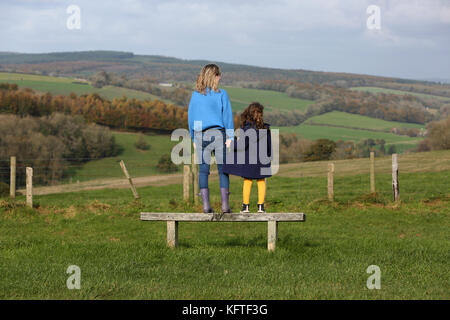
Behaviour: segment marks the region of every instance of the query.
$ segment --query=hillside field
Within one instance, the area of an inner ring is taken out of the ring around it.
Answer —
[[[327,138],[333,140],[350,140],[357,141],[370,138],[377,139],[384,139],[389,144],[395,144],[399,153],[414,147],[422,138],[412,138],[400,136],[384,132],[376,132],[365,130],[354,130],[354,128],[388,131],[388,129],[393,127],[422,128],[420,125],[387,121],[335,111],[308,119],[306,123],[292,127],[281,127],[281,132],[294,132],[308,139]],[[0,72],[0,82],[16,83],[21,87],[28,87],[41,92],[49,92],[53,94],[67,95],[73,92],[79,95],[96,92],[108,99],[126,97],[140,99],[159,99],[168,103],[171,102],[141,91],[110,86],[106,86],[100,89],[92,87],[89,83],[84,84],[74,83],[81,81],[74,78],[55,77],[13,73]],[[313,101],[288,97],[285,93],[267,90],[232,87],[225,87],[229,95],[233,110],[239,113],[253,101],[258,101],[265,105],[267,111],[283,111],[296,110],[305,111]],[[143,171],[154,175],[153,169],[137,169],[138,175]],[[80,175],[72,178],[81,181],[86,179]],[[318,127],[310,124],[319,124],[327,126]],[[111,173],[115,177],[121,173]]]
[[[255,89],[232,87],[225,87],[228,93],[233,110],[234,111],[241,111],[247,107],[252,102],[256,101],[264,105],[266,111],[273,111],[277,110],[284,111],[294,110],[305,111],[309,105],[314,101],[289,97],[288,95],[282,92]]]
[[[390,129],[395,128],[414,128],[419,129],[424,128],[424,125],[409,123],[393,121],[388,121],[384,120],[360,115],[337,111],[333,111],[321,115],[312,117],[308,119],[305,123],[308,124],[317,124],[341,127],[354,128],[374,130],[383,131],[389,132]]]
[[[304,124],[292,127],[279,127],[280,132],[295,133],[304,138],[314,140],[324,138],[335,141],[340,140],[350,140],[356,142],[365,139],[384,139],[386,142],[386,146],[395,145],[398,153],[401,153],[416,146],[423,138],[402,136],[386,132],[377,132],[365,130],[345,128],[330,126],[323,126]]]
[[[105,86],[101,88],[92,87],[88,81],[86,84],[74,83],[75,82],[82,82],[74,78],[58,77],[45,76],[25,74],[11,73],[0,72],[0,82],[14,83],[23,88],[30,88],[39,92],[49,92],[54,95],[68,95],[73,92],[78,95],[96,93],[107,99],[111,100],[115,98],[121,98],[124,96],[141,100],[160,100],[168,103],[172,102],[163,99],[151,94],[142,91],[112,86]]]
[[[424,98],[435,98],[444,101],[450,102],[450,98],[446,97],[439,96],[427,94],[412,92],[393,89],[382,88],[378,87],[352,87],[351,90],[366,91],[366,92],[377,93],[395,94],[402,95],[411,95]]]
[[[95,179],[116,178],[125,177],[119,163],[123,159],[129,173],[133,177],[145,176],[161,174],[156,167],[159,160],[162,155],[166,154],[170,155],[173,146],[179,142],[172,142],[169,135],[155,134],[143,135],[144,140],[152,147],[148,150],[142,150],[135,148],[134,143],[138,140],[140,133],[112,131],[116,141],[123,149],[123,153],[118,156],[89,161],[84,164],[78,165],[72,165],[69,172],[73,183],[77,181],[81,182]],[[71,179],[67,177],[63,182],[68,183]],[[179,171],[181,171],[181,167],[178,167]]]

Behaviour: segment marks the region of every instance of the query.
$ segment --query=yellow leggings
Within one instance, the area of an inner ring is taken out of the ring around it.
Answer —
[[[257,179],[258,193],[258,204],[264,204],[266,191],[266,182],[265,178],[261,179]],[[253,180],[244,178],[243,189],[243,203],[245,204],[249,204],[250,200],[250,196],[252,184]]]

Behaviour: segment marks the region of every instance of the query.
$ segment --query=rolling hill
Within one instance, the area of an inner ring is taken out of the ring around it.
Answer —
[[[340,127],[352,129],[357,129],[379,131],[389,132],[393,128],[411,128],[420,129],[425,127],[423,125],[410,123],[391,121],[387,121],[380,119],[343,112],[337,111],[334,111],[310,118],[304,123],[312,125],[324,125],[334,127]]]
[[[37,75],[30,74],[10,73],[0,72],[0,83],[16,83],[19,87],[30,88],[39,92],[49,92],[54,95],[69,95],[70,93],[74,93],[78,95],[96,93],[105,98],[111,100],[115,98],[121,98],[125,96],[129,98],[134,98],[140,100],[160,100],[169,103],[174,103],[166,99],[163,99],[157,96],[141,91],[113,86],[105,86],[101,88],[96,88],[91,85],[90,82],[75,78],[65,77],[60,77]]]

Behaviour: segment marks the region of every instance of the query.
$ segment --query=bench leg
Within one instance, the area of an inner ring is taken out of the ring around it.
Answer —
[[[178,221],[167,221],[167,244],[169,247],[174,248],[178,246]]]
[[[278,236],[278,221],[268,221],[268,250],[270,251],[274,251],[276,247],[276,243]]]

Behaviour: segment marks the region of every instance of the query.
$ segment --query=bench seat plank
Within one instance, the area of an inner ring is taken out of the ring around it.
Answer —
[[[283,221],[287,222],[292,221],[305,222],[305,217],[304,213],[267,213],[263,214],[251,213],[247,214],[235,213],[218,214],[206,213],[161,213],[141,212],[140,219],[144,221],[189,221],[198,222],[202,221],[207,222],[207,221],[222,222],[256,222],[279,221]]]

